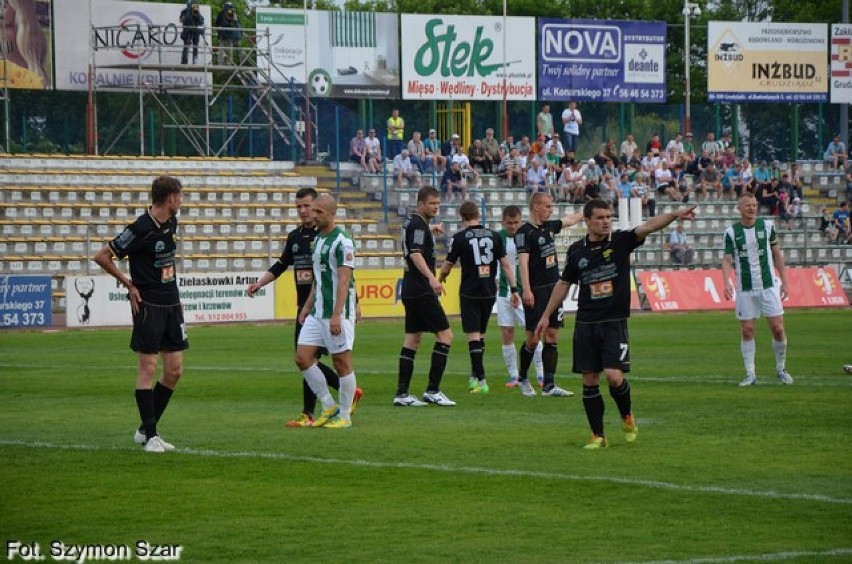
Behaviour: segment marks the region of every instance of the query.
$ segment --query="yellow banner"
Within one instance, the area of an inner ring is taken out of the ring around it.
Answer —
[[[392,317],[404,318],[404,311],[400,297],[403,269],[366,269],[355,271],[356,290],[363,318]],[[293,319],[297,316],[296,305],[296,292],[292,274],[288,271],[275,282],[275,319]],[[460,270],[456,267],[444,284],[447,294],[441,297],[441,302],[447,315],[456,315],[460,313],[458,288],[460,283]]]

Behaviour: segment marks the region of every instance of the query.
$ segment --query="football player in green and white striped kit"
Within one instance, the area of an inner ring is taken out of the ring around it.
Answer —
[[[351,409],[356,387],[356,380],[352,365],[351,354],[355,336],[356,300],[353,275],[355,256],[354,243],[349,235],[335,224],[337,205],[333,197],[325,193],[313,201],[315,223],[319,231],[312,245],[314,283],[310,294],[299,315],[299,320],[303,325],[298,342],[295,361],[306,381],[322,404],[323,410],[311,426],[338,429],[351,427]],[[339,391],[339,405],[334,401],[322,372],[316,365],[317,350],[324,346],[332,357],[335,369],[340,376]]]
[[[758,217],[758,202],[752,193],[744,193],[739,200],[738,207],[741,217],[740,221],[729,227],[725,233],[725,249],[722,264],[726,300],[735,297],[735,311],[741,325],[741,349],[747,376],[738,385],[747,386],[756,384],[755,359],[755,320],[762,315],[766,316],[773,339],[773,347],[776,363],[776,375],[783,384],[793,384],[793,378],[787,373],[786,366],[787,341],[784,327],[782,301],[787,295],[787,285],[784,261],[774,224],[770,221]],[[735,274],[736,292],[730,282],[732,270]],[[776,268],[781,279],[777,281],[773,275]]]

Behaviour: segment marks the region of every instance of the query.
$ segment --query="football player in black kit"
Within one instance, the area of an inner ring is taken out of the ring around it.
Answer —
[[[157,424],[166,408],[182,372],[183,351],[189,348],[180,300],[175,267],[175,236],[178,225],[176,215],[181,205],[181,182],[175,178],[161,175],[153,181],[151,191],[152,205],[120,234],[97,252],[93,258],[95,262],[127,288],[133,320],[133,329],[130,348],[138,354],[138,367],[135,396],[142,424],[134,434],[134,441],[143,445],[146,452],[161,453],[176,448],[157,434]],[[113,262],[113,256],[129,259],[130,278],[124,275]],[[159,353],[163,360],[163,372],[159,381],[154,385]]]
[[[429,185],[418,190],[416,211],[406,218],[402,231],[402,246],[405,265],[401,296],[405,312],[405,336],[399,359],[398,387],[392,405],[404,407],[422,407],[430,404],[453,407],[456,403],[439,390],[453,336],[445,313],[437,296],[444,294],[444,288],[435,276],[435,254],[433,233],[442,234],[444,229],[439,225],[429,225],[429,221],[436,216],[440,208],[440,192]],[[409,389],[414,367],[414,361],[423,331],[435,334],[436,339],[432,352],[428,386],[421,401],[409,393]]]
[[[456,262],[461,261],[462,274],[460,286],[460,300],[462,327],[467,336],[471,366],[471,377],[469,391],[476,394],[489,392],[483,362],[485,344],[484,337],[496,298],[497,286],[495,279],[499,262],[511,290],[513,308],[520,305],[513,266],[506,255],[502,239],[499,234],[481,225],[478,205],[471,201],[464,201],[458,209],[465,229],[455,234],[451,241],[449,252],[441,268],[439,282],[444,283]]]
[[[312,205],[318,194],[314,188],[302,188],[297,191],[295,203],[302,225],[289,233],[281,257],[253,284],[249,285],[246,291],[251,298],[258,290],[276,279],[292,265],[297,294],[297,312],[301,311],[310,293],[313,283],[313,266],[311,245],[319,231],[314,222],[314,213]],[[303,377],[303,409],[298,417],[286,423],[286,427],[309,427],[313,424],[317,398]],[[339,389],[339,378],[332,368],[318,361],[317,365],[324,374],[328,387]],[[361,388],[356,388],[351,414],[354,415],[358,403],[363,394]],[[302,326],[297,318],[293,343],[297,343]]]
[[[604,431],[604,403],[599,388],[600,372],[604,373],[609,385],[609,391],[620,412],[626,443],[637,439],[638,429],[632,410],[630,387],[624,375],[630,368],[627,320],[630,314],[630,258],[633,251],[642,244],[647,236],[680,219],[693,219],[695,206],[685,207],[673,212],[653,217],[631,230],[612,230],[612,209],[604,200],[591,200],[585,204],[583,213],[587,229],[586,236],[570,246],[567,252],[566,265],[544,311],[545,316],[555,311],[562,303],[571,285],[579,284],[578,303],[573,340],[573,372],[583,375],[583,403],[593,435],[584,449],[599,449],[608,446]],[[536,328],[536,334],[547,329],[543,318]]]
[[[535,193],[530,200],[529,220],[518,229],[514,238],[517,251],[525,317],[526,341],[520,351],[518,388],[525,397],[534,397],[536,393],[528,379],[528,371],[540,338],[533,332],[541,319],[552,290],[559,278],[558,261],[555,242],[553,236],[565,228],[576,224],[583,218],[581,213],[569,214],[558,220],[548,220],[552,212],[552,197],[544,193]],[[543,336],[542,362],[544,370],[542,396],[569,397],[574,394],[555,385],[555,375],[558,359],[557,341],[559,328],[563,325],[561,306],[549,316],[548,327]]]

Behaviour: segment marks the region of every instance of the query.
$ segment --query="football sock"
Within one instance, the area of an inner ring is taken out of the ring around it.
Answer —
[[[630,385],[625,377],[619,387],[609,387],[610,395],[614,400],[619,410],[620,415],[623,418],[630,414],[632,409],[631,400]]]
[[[536,347],[533,358],[533,364],[535,368],[537,378],[544,376],[544,368],[543,364],[542,355],[544,344],[540,341]]]
[[[776,372],[784,371],[786,367],[787,340],[781,341],[777,341],[773,339],[773,349],[775,354],[776,368]]]
[[[316,396],[311,389],[307,381],[303,378],[302,382],[303,384],[303,408],[302,413],[310,415],[313,415],[316,407],[317,400]]]
[[[483,356],[482,342],[479,340],[468,342],[471,367],[471,375],[478,380],[484,379]]]
[[[541,356],[544,369],[544,380],[543,387],[546,388],[554,384],[555,378],[555,372],[558,361],[558,350],[556,344],[552,343],[544,344]]]
[[[599,436],[604,436],[604,402],[598,386],[589,386],[583,385],[583,404],[592,433]]]
[[[154,394],[152,389],[138,389],[134,392],[143,430],[148,440],[157,435],[156,424],[156,414],[154,402]]]
[[[756,350],[755,340],[746,341],[742,340],[741,343],[741,350],[747,377],[755,375],[755,348]]]
[[[351,416],[351,408],[355,393],[356,384],[356,380],[354,372],[340,378],[339,380],[340,418],[349,420]]]
[[[534,352],[529,349],[525,343],[520,350],[520,354],[519,379],[522,381],[526,381],[528,378],[528,370],[533,358]]]
[[[308,369],[302,371],[303,376],[306,381],[323,406],[323,409],[329,409],[334,406],[335,402],[329,391],[323,374],[316,364],[312,364]]]
[[[326,365],[318,360],[317,363],[318,368],[321,370],[326,380],[327,386],[336,390],[339,389],[339,378],[335,371],[330,367]]]
[[[167,407],[174,390],[169,388],[160,382],[158,380],[153,389],[153,399],[157,423],[159,421]]]
[[[514,344],[509,344],[507,345],[502,345],[502,352],[505,364],[510,378],[514,379],[518,379],[517,353]]]
[[[399,357],[398,386],[396,393],[397,396],[407,395],[412,377],[414,368],[414,362],[417,350],[402,347]]]
[[[436,342],[433,347],[427,392],[433,393],[440,391],[440,386],[447,361],[450,345],[438,342]]]

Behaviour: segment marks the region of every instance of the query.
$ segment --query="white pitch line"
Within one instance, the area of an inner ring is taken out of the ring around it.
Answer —
[[[680,560],[670,560],[648,561],[625,563],[623,564],[712,564],[723,563],[773,561],[806,558],[817,557],[835,557],[839,556],[852,555],[852,548],[837,548],[824,551],[790,551],[777,553],[754,555],[741,555],[708,557]]]
[[[291,454],[278,452],[228,451],[184,448],[174,450],[175,453],[197,456],[221,458],[253,458],[257,459],[377,468],[424,470],[452,473],[464,473],[491,476],[504,476],[569,481],[610,483],[674,491],[741,496],[783,500],[804,501],[844,505],[852,505],[852,498],[839,498],[818,494],[777,492],[770,490],[756,490],[671,483],[667,482],[618,477],[590,476],[519,469],[503,469],[468,466],[459,466],[406,462],[389,462],[352,459],[326,458]],[[73,445],[64,445],[39,441],[0,440],[0,445],[48,449],[94,451],[127,451],[136,449],[81,444]]]

